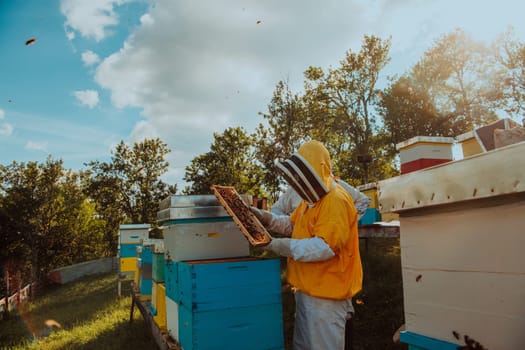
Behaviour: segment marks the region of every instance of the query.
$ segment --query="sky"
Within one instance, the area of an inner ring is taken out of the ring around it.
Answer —
[[[208,151],[214,140],[213,133],[222,134],[226,128],[240,126],[250,133],[264,120],[259,113],[266,111],[277,82],[288,81],[293,91],[300,92],[304,81],[303,73],[310,65],[326,69],[337,66],[348,50],[359,52],[364,35],[375,35],[384,39],[391,38],[390,62],[382,73],[382,82],[389,76],[404,74],[442,36],[460,27],[475,39],[489,43],[512,26],[519,41],[525,42],[525,2],[514,0],[332,0],[315,1],[293,0],[20,0],[0,0],[0,164],[7,165],[13,162],[45,161],[48,156],[63,160],[66,169],[82,170],[90,160],[109,161],[114,147],[122,140],[131,145],[144,139],[159,137],[172,152],[167,156],[171,168],[162,180],[183,188],[184,169],[195,157]]]

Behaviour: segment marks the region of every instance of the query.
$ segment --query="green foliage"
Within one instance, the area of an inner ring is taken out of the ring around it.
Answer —
[[[97,211],[108,223],[112,232],[116,233],[119,224],[124,222],[137,223],[155,223],[158,209],[158,202],[170,194],[176,192],[176,187],[170,187],[159,178],[167,172],[169,163],[163,159],[170,152],[166,144],[158,139],[146,139],[139,143],[135,143],[131,148],[121,140],[112,154],[111,162],[92,161],[87,164],[90,168],[88,175],[86,192],[95,202],[97,206]]]
[[[46,273],[53,268],[99,257],[105,253],[103,244],[98,237],[102,236],[103,229],[101,222],[94,217],[93,212],[82,190],[78,175],[62,168],[62,161],[49,158],[45,163],[39,164],[35,162],[23,163],[14,162],[10,165],[0,167],[2,182],[2,194],[0,198],[0,230],[4,233],[0,237],[0,242],[3,249],[0,252],[0,263],[9,265],[15,271],[7,271],[11,276],[18,271],[22,274],[20,283],[45,280]],[[83,249],[86,244],[90,249]]]
[[[494,65],[487,47],[481,43],[474,40],[461,29],[457,29],[438,39],[432,48],[425,52],[423,56],[410,72],[410,76],[415,87],[428,93],[434,105],[441,115],[451,119],[454,126],[455,132],[461,133],[492,121],[496,118],[493,100],[494,96],[490,79],[494,74]]]
[[[256,155],[263,168],[268,170],[264,172],[262,180],[269,195],[272,201],[276,200],[280,192],[281,182],[274,169],[274,162],[276,159],[289,157],[304,141],[308,140],[306,113],[304,103],[301,97],[292,93],[287,82],[280,81],[277,85],[268,108],[268,113],[260,113],[269,125],[266,129],[261,123],[256,131]]]
[[[329,69],[325,73],[321,67],[309,67],[305,72],[304,94],[300,96],[292,93],[285,82],[278,83],[267,113],[261,114],[268,122],[267,129],[260,125],[257,131],[257,156],[265,170],[264,185],[275,201],[279,193],[280,184],[273,165],[275,159],[288,157],[304,142],[311,139],[317,139],[326,145],[332,156],[333,170],[335,174],[354,184],[381,179],[396,172],[392,165],[393,155],[383,151],[385,140],[378,132],[379,128],[375,108],[377,101],[377,90],[376,86],[380,72],[389,61],[390,40],[382,40],[374,36],[365,36],[359,52],[348,51],[338,67]],[[371,163],[358,163],[359,156],[370,157]]]
[[[259,185],[261,177],[261,169],[256,163],[254,152],[254,143],[253,136],[248,135],[242,127],[227,128],[222,134],[214,133],[214,142],[211,146],[210,151],[193,159],[190,166],[186,167],[186,172],[184,180],[192,183],[191,187],[184,190],[184,194],[212,194],[211,185],[234,186],[239,193],[244,193],[258,196],[262,196],[262,190]]]

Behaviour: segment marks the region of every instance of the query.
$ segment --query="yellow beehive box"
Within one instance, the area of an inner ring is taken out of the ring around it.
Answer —
[[[128,257],[126,258],[120,258],[120,272],[136,272],[137,270],[137,258],[135,257]]]
[[[475,131],[471,131],[460,135],[456,137],[457,141],[460,143],[463,155],[463,157],[469,157],[476,154],[482,153],[483,151],[480,144],[475,136]]]
[[[371,199],[371,201],[369,205],[369,208],[378,208],[378,199],[377,188],[377,184],[378,183],[374,182],[373,183],[363,184],[365,185],[358,186],[358,190],[364,194]]]
[[[156,289],[156,298],[155,296],[156,303],[156,314],[154,317],[155,322],[162,331],[166,331],[167,327],[166,310],[166,302],[165,285],[162,283],[158,283]]]

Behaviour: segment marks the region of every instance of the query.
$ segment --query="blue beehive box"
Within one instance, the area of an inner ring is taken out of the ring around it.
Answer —
[[[451,343],[446,341],[435,339],[411,332],[407,331],[400,333],[400,340],[408,345],[408,350],[457,350],[460,345]]]
[[[171,260],[164,260],[165,264],[164,271],[165,271],[164,280],[165,278],[166,296],[167,297],[174,301],[178,301],[180,297],[179,298],[178,285],[178,273],[177,275],[178,262]]]
[[[126,258],[133,257],[137,257],[137,253],[136,248],[139,244],[121,244],[119,248],[119,254],[120,258]]]
[[[365,213],[360,219],[358,223],[359,226],[366,225],[370,225],[375,223],[376,222],[381,221],[381,213],[375,208],[368,208]]]
[[[240,258],[216,260],[181,262],[174,263],[177,269],[175,296],[178,306],[178,336],[180,344],[185,350],[226,349],[284,349],[280,272],[280,259],[270,259]],[[166,275],[166,280],[173,280]]]

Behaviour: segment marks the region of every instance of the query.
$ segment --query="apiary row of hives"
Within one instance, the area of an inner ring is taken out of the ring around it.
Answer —
[[[284,349],[282,317],[280,259],[261,259],[250,257],[250,244],[233,220],[214,195],[179,196],[173,195],[161,202],[157,218],[158,224],[162,226],[163,240],[152,240],[147,238],[148,228],[142,227],[144,234],[136,243],[136,263],[133,271],[140,298],[150,302],[150,312],[157,326],[184,349]],[[121,239],[121,252],[132,248],[122,248],[126,240]],[[120,267],[127,268],[132,263],[125,261]],[[124,231],[121,226],[121,238]]]

